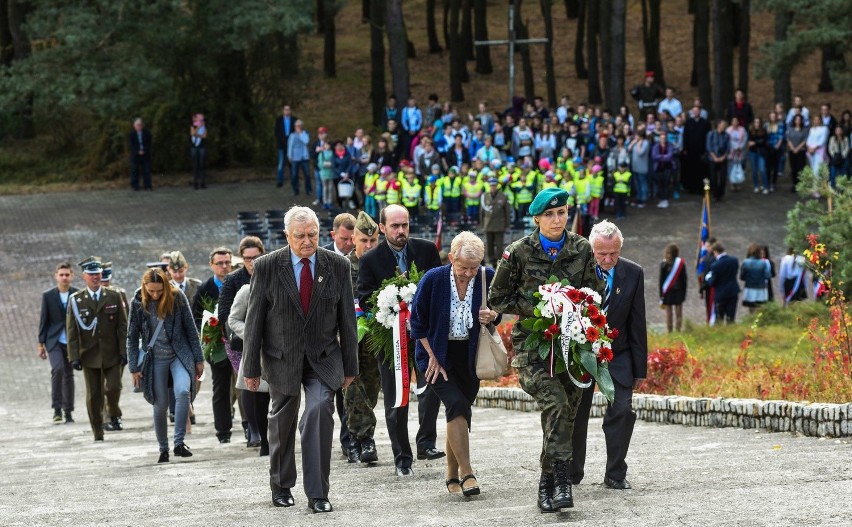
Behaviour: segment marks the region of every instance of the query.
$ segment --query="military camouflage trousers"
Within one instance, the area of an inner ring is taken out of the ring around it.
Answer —
[[[348,430],[353,441],[361,441],[373,438],[377,420],[374,412],[381,386],[377,358],[365,350],[363,345],[359,345],[358,353],[359,375],[344,392],[344,406],[346,413]]]
[[[554,463],[562,461],[570,461],[572,457],[572,440],[575,418],[583,391],[572,383],[567,372],[550,377],[549,366],[535,356],[533,361],[519,361],[527,364],[517,364],[520,385],[524,391],[534,398],[541,412],[541,423],[543,435],[543,442],[540,460],[542,471],[552,472]]]

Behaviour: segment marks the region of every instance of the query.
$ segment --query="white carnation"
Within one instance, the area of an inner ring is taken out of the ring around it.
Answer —
[[[417,288],[416,284],[408,284],[399,289],[399,295],[404,302],[410,303],[415,295]]]
[[[581,324],[583,328],[585,328],[593,326],[593,325],[588,317],[582,317],[581,320]]]
[[[550,318],[554,316],[553,310],[551,308],[549,303],[544,303],[540,308],[540,310],[542,317],[546,318]]]
[[[587,342],[586,336],[582,332],[576,335],[575,335],[573,339],[579,344],[583,344]]]
[[[601,298],[600,294],[593,290],[587,287],[585,287],[580,289],[580,291],[586,294],[591,296],[595,304],[600,304],[602,299]]]
[[[583,329],[579,321],[575,320],[569,325],[569,333],[575,338],[579,335],[583,335]]]
[[[592,343],[592,349],[593,353],[597,356],[599,355],[600,348],[602,347],[602,342],[600,339]]]

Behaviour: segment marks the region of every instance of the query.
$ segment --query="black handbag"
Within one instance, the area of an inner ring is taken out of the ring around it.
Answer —
[[[148,345],[140,355],[138,360],[139,370],[142,374],[141,383],[141,388],[144,398],[149,404],[153,405],[155,401],[154,395],[153,364],[154,360],[153,353],[153,347],[162,329],[164,320],[160,318],[158,324],[150,340]]]

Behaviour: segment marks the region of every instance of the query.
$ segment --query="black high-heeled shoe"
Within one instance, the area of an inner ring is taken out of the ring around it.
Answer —
[[[460,487],[461,485],[463,495],[466,497],[474,496],[480,494],[480,488],[476,485],[472,487],[465,488],[464,485],[465,482],[471,479],[478,483],[474,474],[470,474],[463,477],[460,482]]]

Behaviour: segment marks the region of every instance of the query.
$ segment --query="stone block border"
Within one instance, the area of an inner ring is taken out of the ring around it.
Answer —
[[[762,429],[774,432],[792,432],[815,437],[852,437],[852,404],[801,403],[785,401],[768,401],[751,399],[699,398],[692,397],[633,394],[633,406],[638,419],[650,422],[691,426],[732,427],[751,429]],[[474,406],[489,408],[500,408],[528,412],[537,410],[534,400],[519,388],[482,387],[479,393]],[[601,417],[606,409],[606,401],[602,394],[595,392],[591,412],[591,417]]]

